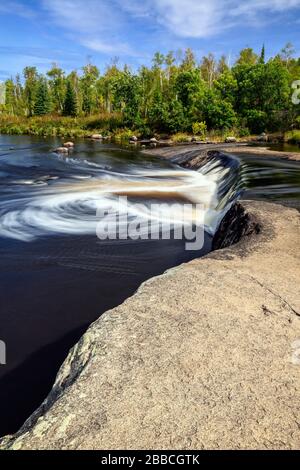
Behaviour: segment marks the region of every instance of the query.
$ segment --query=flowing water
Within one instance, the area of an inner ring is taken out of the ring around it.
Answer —
[[[91,322],[106,310],[119,304],[134,292],[143,281],[181,263],[210,252],[213,235],[223,215],[233,201],[243,193],[248,198],[299,200],[299,163],[243,155],[240,159],[229,156],[221,161],[213,160],[198,171],[186,170],[162,159],[143,155],[136,151],[89,141],[77,142],[75,151],[67,156],[60,156],[50,151],[59,144],[53,140],[43,140],[27,137],[0,136],[0,340],[5,341],[7,349],[7,364],[0,366],[0,435],[15,431],[46,396],[53,382],[58,369],[70,348],[79,338]],[[136,216],[136,202],[143,203],[138,215],[157,224],[158,215],[149,212],[151,203],[164,202],[164,210],[158,217],[168,220],[169,204],[202,203],[200,216],[205,226],[204,247],[198,251],[186,251],[184,239],[99,240],[96,235],[99,210],[116,214],[119,196],[128,196],[129,217]]]

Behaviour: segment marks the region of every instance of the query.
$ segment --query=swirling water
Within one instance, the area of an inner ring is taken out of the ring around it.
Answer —
[[[245,156],[241,160],[231,157],[219,161],[213,160],[198,171],[185,170],[162,159],[145,156],[135,151],[88,141],[77,142],[75,151],[66,157],[50,152],[59,142],[26,137],[0,136],[0,333],[0,338],[7,344],[7,364],[0,367],[0,434],[14,432],[45,397],[53,382],[57,371],[68,351],[86,329],[102,312],[119,304],[135,291],[145,279],[161,273],[166,269],[210,252],[212,236],[220,220],[230,205],[245,189],[247,197],[287,198],[299,196],[299,165],[275,160],[258,160]],[[151,202],[165,202],[165,218],[171,203],[193,202],[203,204],[202,217],[206,227],[204,248],[199,252],[185,251],[185,240],[116,240],[100,241],[96,236],[97,208],[115,211],[118,196],[127,196],[133,216],[135,202],[143,202],[145,220],[150,217],[148,209]]]

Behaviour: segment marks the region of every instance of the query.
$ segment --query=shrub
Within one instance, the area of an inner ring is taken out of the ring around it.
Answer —
[[[285,140],[289,142],[290,143],[295,144],[299,144],[300,142],[300,130],[292,130],[294,131],[290,131],[285,134]]]
[[[116,140],[118,142],[123,141],[127,141],[134,135],[136,135],[137,134],[133,131],[129,129],[118,129],[114,134],[114,140]]]
[[[202,122],[194,122],[192,125],[193,134],[195,135],[199,135],[200,137],[205,138],[206,136],[207,130],[207,126],[205,121],[200,121]]]
[[[172,140],[177,143],[180,143],[187,142],[191,141],[191,138],[189,134],[180,132],[178,133],[177,133],[172,136]]]

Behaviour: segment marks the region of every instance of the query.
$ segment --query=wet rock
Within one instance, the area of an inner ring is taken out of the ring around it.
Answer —
[[[152,143],[158,143],[159,141],[154,137],[153,137],[149,139],[149,142]]]
[[[138,140],[137,136],[134,135],[130,137],[129,142],[137,142]]]
[[[73,148],[74,147],[74,143],[70,141],[69,142],[65,142],[63,145],[64,147],[69,148]]]
[[[225,141],[227,143],[234,143],[238,140],[233,136],[230,136],[226,138]]]
[[[60,153],[65,154],[69,153],[69,148],[67,147],[59,147],[55,149],[54,150],[55,153]]]
[[[212,246],[213,250],[217,250],[223,248],[228,247],[240,241],[243,237],[248,236],[254,233],[258,234],[260,230],[260,226],[256,219],[248,213],[240,203],[235,203],[229,210],[224,217],[219,226],[214,236]]]
[[[97,140],[102,140],[103,138],[102,134],[93,134],[91,137],[92,139]]]

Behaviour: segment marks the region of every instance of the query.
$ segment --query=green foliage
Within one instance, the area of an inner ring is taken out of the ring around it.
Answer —
[[[265,62],[265,46],[263,45],[260,56],[259,61],[259,63],[264,64]]]
[[[5,82],[5,110],[8,114],[13,115],[15,114],[16,102],[15,92],[13,80],[11,79],[10,79]]]
[[[49,84],[53,109],[54,112],[62,112],[65,98],[66,88],[66,80],[64,76],[64,71],[58,67],[54,64],[52,68],[46,73],[49,79]]]
[[[294,131],[290,131],[285,134],[285,138],[289,143],[296,144],[300,144],[300,130],[292,130]]]
[[[77,101],[74,89],[72,84],[70,80],[67,82],[67,86],[65,98],[63,106],[63,115],[66,116],[70,116],[75,117],[77,114]]]
[[[300,106],[293,105],[291,99],[291,82],[300,78],[300,58],[294,58],[294,51],[291,44],[287,44],[277,56],[267,60],[264,45],[259,55],[249,47],[241,51],[234,66],[230,67],[225,56],[218,59],[212,54],[203,57],[199,65],[193,52],[189,48],[184,52],[156,53],[150,67],[143,66],[135,73],[127,66],[119,67],[117,60],[113,61],[101,75],[96,65],[88,64],[78,71],[73,71],[68,76],[54,63],[45,76],[39,76],[35,67],[25,67],[22,80],[19,76],[5,81],[5,102],[0,106],[1,132],[31,133],[37,135],[86,135],[91,131],[122,134],[123,128],[125,137],[133,129],[142,136],[152,136],[153,132],[178,134],[177,140],[192,132],[203,137],[208,132],[217,138],[222,138],[229,133],[239,136],[262,132],[284,132],[299,127]]]
[[[47,81],[42,77],[38,81],[34,107],[34,115],[39,116],[41,116],[49,113],[50,109],[50,98],[49,94]]]
[[[196,135],[201,136],[199,137],[205,138],[206,136],[207,131],[207,127],[206,122],[194,122],[192,125],[193,134]]]
[[[232,105],[229,101],[222,100],[217,92],[213,90],[209,90],[206,95],[203,101],[203,113],[207,124],[209,129],[229,129],[236,125],[237,117]]]
[[[25,109],[25,114],[31,117],[33,114],[36,96],[38,81],[38,76],[36,67],[25,67],[23,73],[25,81],[24,91]]]
[[[123,141],[127,141],[134,135],[136,135],[136,133],[129,129],[125,128],[126,129],[120,129],[115,131],[114,135],[114,139],[119,142]]]
[[[253,49],[249,47],[243,49],[240,52],[239,58],[237,60],[236,64],[241,65],[248,65],[252,66],[258,63],[258,58],[257,54],[253,51]]]
[[[178,143],[182,143],[189,142],[191,139],[190,135],[186,133],[180,132],[177,133],[172,136],[172,138],[173,142]]]

